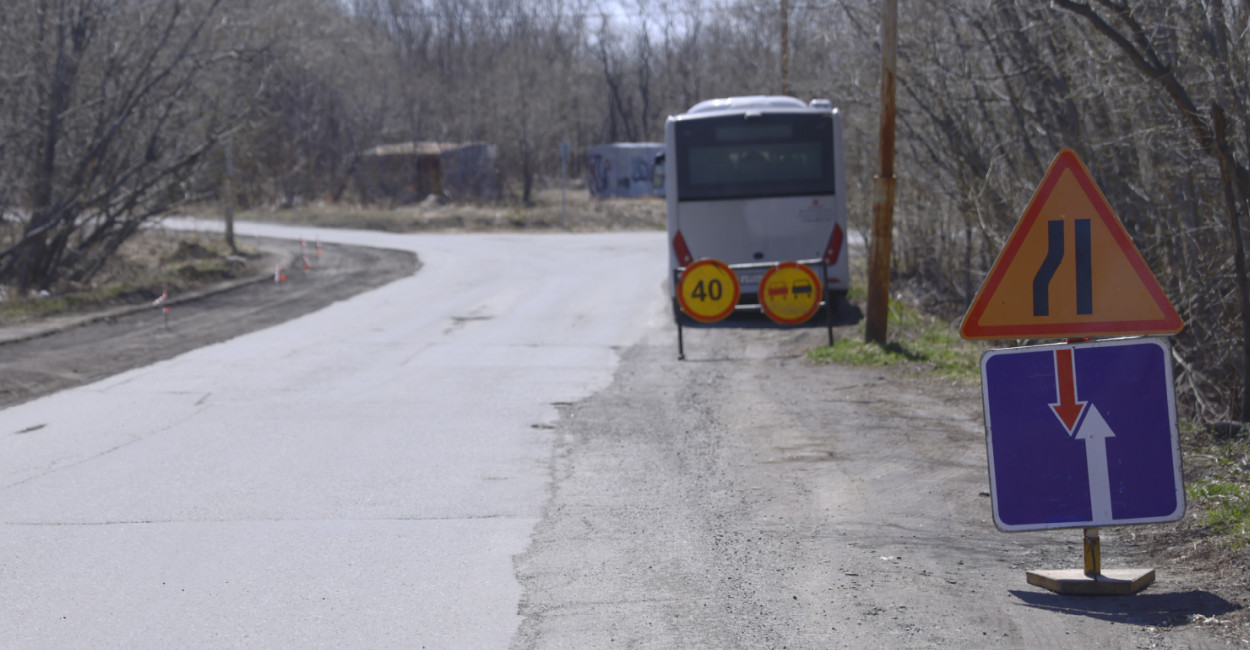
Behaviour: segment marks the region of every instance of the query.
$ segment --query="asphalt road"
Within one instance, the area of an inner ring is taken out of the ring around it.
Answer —
[[[0,640],[12,648],[505,648],[1222,647],[1226,642],[1190,620],[1229,612],[1235,605],[1161,566],[1158,583],[1139,596],[1095,599],[1057,596],[1025,584],[1024,569],[1078,567],[1079,530],[1004,535],[990,521],[982,426],[976,389],[873,370],[812,365],[802,352],[824,342],[824,330],[689,330],[682,363],[660,283],[665,260],[662,233],[563,235],[397,235],[323,230],[321,241],[415,251],[423,263],[419,273],[271,327],[0,411]],[[1143,552],[1131,528],[1103,532],[1104,566],[1137,565]],[[248,225],[241,232],[277,237],[312,236],[312,230]]]
[[[8,648],[368,647],[506,648],[521,621],[514,558],[526,550],[550,490],[549,464],[558,404],[576,402],[609,385],[619,354],[642,335],[659,304],[658,282],[638,282],[639,275],[663,266],[662,234],[584,235],[387,236],[373,233],[337,232],[321,234],[321,241],[417,250],[424,265],[419,273],[294,320],[0,411],[0,638]],[[255,227],[241,233],[313,237],[311,232]]]

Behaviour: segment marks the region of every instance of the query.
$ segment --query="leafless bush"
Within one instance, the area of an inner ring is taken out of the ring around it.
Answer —
[[[664,118],[708,97],[789,92],[803,98],[829,97],[844,116],[852,227],[867,232],[876,146],[879,4],[873,0],[633,0],[608,4],[587,0],[188,0],[14,0],[0,3],[0,213],[9,215],[0,231],[0,283],[40,289],[60,278],[85,278],[147,218],[187,198],[230,198],[248,205],[291,206],[340,197],[362,152],[379,145],[409,142],[485,142],[495,146],[506,197],[530,203],[546,178],[560,174],[559,142],[571,142],[575,177],[591,145],[618,140],[660,140]],[[1176,340],[1177,375],[1187,413],[1208,421],[1250,416],[1245,376],[1250,352],[1250,302],[1241,225],[1250,204],[1250,76],[1246,3],[1151,0],[914,0],[901,7],[896,271],[952,321],[962,314],[1057,150],[1074,147],[1087,165],[1189,326]]]

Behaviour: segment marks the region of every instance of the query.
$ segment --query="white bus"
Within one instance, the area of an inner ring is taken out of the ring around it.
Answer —
[[[741,288],[739,304],[745,308],[758,303],[758,285],[771,263],[822,260],[827,277],[825,300],[837,310],[848,290],[846,181],[840,115],[828,100],[814,100],[809,104],[785,96],[749,96],[702,101],[683,114],[667,118],[663,167],[666,196],[669,246],[669,285],[677,320],[683,319],[677,306],[675,278],[679,270],[702,258],[714,258],[736,269]]]

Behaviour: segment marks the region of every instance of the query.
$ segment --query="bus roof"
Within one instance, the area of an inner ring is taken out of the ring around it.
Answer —
[[[793,97],[776,95],[755,95],[707,100],[697,103],[687,111],[686,115],[697,114],[730,114],[751,111],[786,112],[827,112],[833,108],[830,100],[820,99],[813,100],[810,105]]]

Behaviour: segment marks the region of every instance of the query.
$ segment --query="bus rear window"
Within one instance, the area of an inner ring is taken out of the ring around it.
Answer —
[[[684,121],[676,125],[678,199],[683,201],[833,194],[835,186],[833,162],[832,118],[828,115],[790,114],[772,114],[748,120],[741,115]]]

